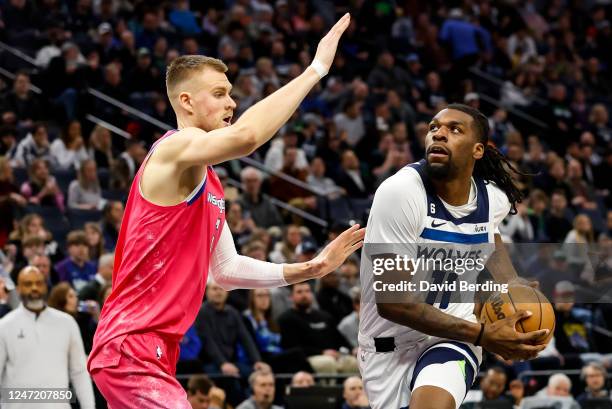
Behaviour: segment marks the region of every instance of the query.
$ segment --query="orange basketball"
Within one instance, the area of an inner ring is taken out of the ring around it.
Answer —
[[[547,344],[553,336],[555,325],[555,316],[553,307],[546,297],[538,290],[528,286],[520,285],[508,286],[508,293],[497,293],[492,295],[483,306],[481,313],[481,320],[490,323],[507,317],[513,315],[516,311],[523,310],[527,310],[533,312],[529,318],[518,321],[515,328],[519,332],[525,333],[543,329],[549,329],[550,331],[543,343]]]

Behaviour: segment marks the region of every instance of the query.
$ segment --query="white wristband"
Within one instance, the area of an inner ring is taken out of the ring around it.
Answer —
[[[324,66],[322,62],[316,59],[314,59],[311,64],[310,66],[314,69],[321,79],[328,73],[328,69]]]

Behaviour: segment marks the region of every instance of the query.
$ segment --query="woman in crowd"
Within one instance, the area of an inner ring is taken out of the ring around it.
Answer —
[[[112,136],[109,130],[97,124],[90,135],[89,146],[89,156],[93,158],[98,167],[102,169],[111,169],[115,159],[115,155],[113,151],[112,140]]]
[[[296,247],[301,243],[302,239],[299,226],[293,224],[286,227],[284,236],[282,242],[276,243],[274,250],[269,254],[270,261],[277,263],[291,263],[296,262]]]
[[[73,209],[91,210],[102,209],[106,201],[102,198],[100,184],[98,180],[96,162],[91,159],[87,159],[82,162],[77,175],[77,179],[71,182],[68,191],[68,208]]]
[[[252,219],[245,217],[241,203],[236,201],[229,204],[229,208],[227,212],[227,223],[233,236],[235,243],[240,246],[250,237],[251,233],[255,227],[255,224]]]
[[[45,243],[45,253],[54,263],[60,261],[64,256],[60,248],[59,244],[55,241],[51,232],[45,228],[43,219],[39,214],[32,213],[23,217],[15,230],[11,232],[9,239],[10,243],[15,246],[17,251],[21,251],[21,241],[27,236],[34,236],[42,238]]]
[[[564,250],[567,255],[568,263],[572,266],[579,268],[583,267],[589,261],[588,254],[588,249],[595,241],[595,236],[591,220],[589,216],[585,214],[579,214],[574,219],[573,224],[573,228],[567,235],[564,241]]]
[[[52,142],[50,147],[51,155],[54,161],[54,166],[57,170],[61,170],[65,171],[79,168],[82,162],[88,158],[87,151],[85,147],[81,131],[81,126],[80,122],[76,120],[72,120],[68,124],[61,136]]]
[[[64,196],[55,179],[50,173],[47,163],[41,159],[37,159],[32,162],[29,169],[29,181],[23,183],[21,187],[21,193],[31,204],[43,206],[57,207],[60,211],[64,212]]]
[[[52,288],[48,300],[48,306],[64,312],[74,317],[77,322],[83,341],[86,353],[90,352],[100,312],[100,307],[98,303],[92,300],[81,302],[80,303],[76,292],[68,282],[61,282]]]
[[[86,234],[88,243],[89,251],[89,260],[97,264],[97,262],[100,256],[105,253],[104,244],[104,239],[102,234],[102,230],[99,224],[94,222],[87,222],[84,226],[84,230]]]
[[[256,289],[249,292],[249,307],[244,313],[247,328],[251,333],[255,341],[259,351],[264,361],[268,363],[276,373],[292,373],[304,370],[312,373],[312,369],[301,349],[295,348],[284,350],[281,346],[281,337],[279,327],[272,317],[271,298],[270,290],[266,289]]]
[[[114,251],[118,237],[124,210],[123,202],[118,201],[111,201],[113,202],[108,202],[104,208],[102,224],[102,229],[105,249],[109,251]]]

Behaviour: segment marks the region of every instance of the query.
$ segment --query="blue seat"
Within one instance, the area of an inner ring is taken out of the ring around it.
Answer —
[[[15,181],[15,183],[19,188],[24,182],[28,181],[28,174],[27,169],[23,168],[13,168],[13,173]]]
[[[65,194],[67,194],[70,183],[77,178],[75,170],[57,170],[52,172],[52,174],[55,178],[58,185],[61,191]]]
[[[359,219],[363,226],[363,223],[367,222],[368,217],[370,209],[372,205],[372,199],[366,198],[367,199],[355,198],[349,198],[349,205],[355,218]]]
[[[97,172],[97,174],[100,185],[102,189],[107,189],[109,188],[110,178],[110,173],[109,169],[103,168],[99,168]]]
[[[102,217],[102,212],[97,210],[70,209],[69,209],[67,213],[69,223],[72,229],[82,229],[87,222],[99,222]]]
[[[127,192],[120,190],[112,189],[108,189],[110,190],[102,190],[102,197],[108,200],[115,201],[120,201],[125,202],[127,199]]]
[[[355,217],[351,208],[349,204],[349,200],[344,196],[328,201],[328,211],[329,221],[333,223],[340,221],[347,221]]]

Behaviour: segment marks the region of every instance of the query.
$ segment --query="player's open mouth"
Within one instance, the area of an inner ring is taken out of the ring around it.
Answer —
[[[226,125],[227,126],[231,125],[231,121],[232,117],[231,115],[226,117],[225,118],[224,116],[223,121]]]
[[[447,149],[439,145],[434,145],[429,148],[427,153],[429,157],[439,158],[448,157],[449,155]]]

